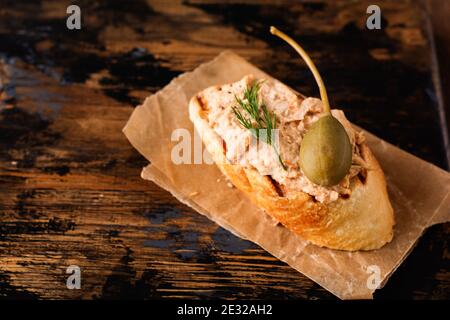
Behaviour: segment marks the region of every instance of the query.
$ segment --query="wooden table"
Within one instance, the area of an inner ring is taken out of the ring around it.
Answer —
[[[0,8],[0,297],[17,298],[217,298],[334,299],[330,293],[252,243],[239,239],[175,200],[169,193],[140,178],[140,171],[148,162],[130,146],[121,131],[134,107],[166,84],[174,77],[211,59],[224,49],[231,49],[281,80],[308,95],[319,95],[312,76],[290,48],[268,33],[268,25],[273,24],[297,38],[311,54],[326,80],[332,104],[345,109],[351,121],[398,146],[443,168],[448,168],[439,119],[428,26],[422,8],[414,1],[377,1],[383,13],[382,30],[365,29],[366,9],[372,1],[284,1],[273,4],[266,1],[252,1],[247,4],[222,4],[215,1],[186,1],[182,4],[171,1],[77,1],[82,13],[82,30],[67,30],[66,23],[68,1],[37,1],[7,1]],[[450,298],[449,223],[430,228],[407,259],[376,298]],[[71,265],[81,266],[82,284],[80,291],[66,289],[66,268]]]

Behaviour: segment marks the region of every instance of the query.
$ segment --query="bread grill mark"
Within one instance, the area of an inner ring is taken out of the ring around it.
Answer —
[[[196,97],[199,105],[202,110],[206,112],[210,110],[209,109],[206,103],[206,102],[203,97],[202,97],[199,93]]]
[[[226,156],[227,152],[227,145],[224,139],[222,139],[222,147],[224,155]]]
[[[284,192],[281,185],[275,180],[273,179],[271,175],[268,175],[266,176],[269,183],[271,184],[278,195],[280,197],[284,197]]]
[[[363,185],[366,183],[367,175],[366,170],[368,169],[363,168],[363,170],[360,170],[358,174],[357,173],[356,177]]]

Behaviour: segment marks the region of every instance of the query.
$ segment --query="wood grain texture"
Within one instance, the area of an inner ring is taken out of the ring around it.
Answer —
[[[436,0],[428,0],[425,2],[430,21],[430,28],[432,29],[432,33],[431,37],[433,46],[435,50],[436,56],[435,64],[437,69],[435,73],[437,77],[436,76],[437,87],[441,87],[441,94],[437,96],[440,103],[440,112],[443,134],[444,146],[446,146],[447,154],[446,154],[448,162],[450,162],[450,128],[448,124],[450,123],[450,62],[448,58],[450,54],[450,25],[447,21],[448,17],[450,14],[450,2],[444,2]]]
[[[69,31],[65,26],[67,1],[2,1],[0,15],[0,298],[49,298],[217,298],[334,299],[331,294],[250,242],[239,239],[175,200],[167,192],[140,178],[140,171],[147,163],[128,143],[121,131],[135,105],[164,86],[175,76],[211,59],[224,49],[232,49],[272,75],[309,95],[318,95],[312,76],[290,49],[267,32],[268,25],[274,24],[299,39],[315,60],[328,86],[332,104],[342,107],[355,123],[414,154],[445,168],[446,162],[431,76],[430,51],[424,28],[422,9],[413,1],[378,1],[383,13],[383,30],[369,31],[364,28],[368,1],[252,1],[244,4],[215,1],[74,1],[81,7],[83,23],[81,31]],[[450,259],[448,251],[450,223],[430,228],[412,253],[376,298],[450,299]],[[74,263],[82,269],[82,290],[66,289],[66,268]]]

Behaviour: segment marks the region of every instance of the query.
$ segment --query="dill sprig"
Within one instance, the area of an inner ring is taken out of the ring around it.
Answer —
[[[239,122],[243,127],[251,131],[258,141],[260,138],[260,130],[266,130],[266,144],[272,145],[284,170],[288,170],[283,162],[280,155],[273,144],[272,137],[272,131],[276,129],[276,117],[275,112],[271,114],[263,102],[260,103],[258,99],[258,93],[263,81],[255,81],[254,83],[246,88],[244,92],[244,98],[242,99],[235,95],[235,99],[238,105],[232,107],[232,110]]]

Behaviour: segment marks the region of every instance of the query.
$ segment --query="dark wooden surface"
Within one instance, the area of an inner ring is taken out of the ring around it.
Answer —
[[[437,92],[438,103],[443,107],[440,110],[441,125],[443,136],[444,144],[446,147],[446,153],[447,161],[450,162],[450,83],[450,25],[447,20],[450,14],[450,1],[428,0],[425,3],[427,13],[430,21],[429,26],[432,31],[430,37],[435,50],[436,64],[435,80],[437,86],[441,87],[441,90]]]
[[[327,83],[332,103],[344,109],[355,123],[412,153],[443,168],[448,168],[440,125],[424,11],[415,1],[377,1],[383,12],[383,30],[365,30],[366,7],[373,1],[309,1],[281,2],[253,1],[249,4],[227,4],[209,1],[186,1],[182,3],[167,1],[75,1],[82,9],[82,31],[68,31],[65,26],[67,1],[10,1],[0,0],[0,297],[7,298],[219,298],[334,299],[331,294],[252,243],[239,239],[175,200],[167,192],[140,178],[140,170],[147,163],[127,142],[121,131],[135,105],[165,85],[175,76],[211,59],[224,49],[232,49],[269,73],[308,95],[318,95],[313,78],[290,48],[268,34],[268,25],[273,24],[299,39],[315,60]],[[427,299],[450,298],[450,260],[448,243],[450,224],[430,227],[407,259],[376,298],[404,298]],[[82,267],[82,290],[67,290],[65,269],[72,264]]]

